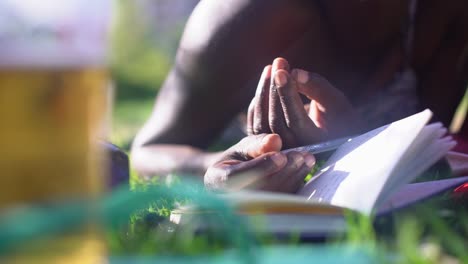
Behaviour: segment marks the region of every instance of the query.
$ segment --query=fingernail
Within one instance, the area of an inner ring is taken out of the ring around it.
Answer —
[[[271,139],[269,138],[271,138],[270,134],[263,134],[263,137],[261,141],[261,145],[267,145]],[[262,136],[261,134],[260,136]]]
[[[284,86],[287,82],[287,77],[285,73],[286,72],[280,71],[276,71],[275,74],[275,85],[278,87],[280,87]]]
[[[273,161],[277,166],[281,166],[285,164],[287,161],[286,157],[282,154],[281,153],[277,153],[273,155],[272,154],[271,158]]]
[[[294,69],[292,73],[292,74],[297,82],[304,84],[306,84],[308,82],[309,78],[308,73],[306,71],[298,69]]]
[[[296,155],[294,158],[294,163],[296,167],[298,167],[302,166],[302,165],[304,162],[304,157],[303,159],[302,155]]]
[[[287,71],[289,70],[289,64],[287,60],[283,58],[279,57],[273,61],[272,67],[275,69],[283,69]]]
[[[316,161],[314,156],[310,155],[306,155],[305,160],[306,165],[311,168],[314,166]]]
[[[262,73],[263,77],[266,79],[270,78],[271,76],[271,65],[269,65],[265,67]]]

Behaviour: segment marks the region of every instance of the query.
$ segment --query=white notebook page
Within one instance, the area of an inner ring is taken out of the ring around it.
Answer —
[[[298,194],[317,201],[352,209],[365,213],[370,213],[385,184],[411,145],[432,116],[431,110],[427,110],[395,122],[387,126],[366,133],[344,144],[333,154],[320,172],[298,192]]]

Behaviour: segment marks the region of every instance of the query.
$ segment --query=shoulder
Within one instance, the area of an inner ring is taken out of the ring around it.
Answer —
[[[304,8],[304,1],[300,0],[203,0],[196,7],[186,25],[176,56],[175,67],[178,73],[191,82],[195,81],[200,83],[199,87],[205,87],[211,84],[229,81],[235,89],[242,87],[249,81],[256,79],[258,74],[264,66],[270,63],[277,56],[283,53],[292,42],[300,37],[309,25],[310,10]],[[235,80],[231,73],[236,72]],[[229,88],[224,86],[224,90]]]
[[[181,48],[189,50],[200,50],[205,48],[216,33],[220,31],[224,25],[235,20],[237,14],[247,8],[251,4],[252,0],[225,0],[221,1],[203,0],[196,7],[192,13],[186,25],[181,44]]]
[[[291,28],[303,25],[305,28],[308,12],[304,1],[296,0],[221,0],[202,0],[194,10],[186,25],[179,48],[185,51],[198,52],[209,50],[211,48],[217,48],[217,44],[223,43],[224,40],[237,41],[243,36],[253,38],[257,35],[275,31],[281,31],[282,27],[287,28]]]

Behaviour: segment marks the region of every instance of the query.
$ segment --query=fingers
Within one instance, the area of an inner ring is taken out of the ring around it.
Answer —
[[[244,138],[238,143],[225,151],[224,159],[228,159],[249,160],[257,157],[263,154],[270,152],[277,152],[281,150],[282,146],[282,141],[279,135],[275,134],[261,134],[259,135],[252,135]]]
[[[281,150],[282,146],[282,141],[278,134],[262,134],[255,137],[250,137],[246,138],[246,143],[245,153],[250,157],[254,158],[269,152],[277,152]]]
[[[263,183],[269,175],[273,175],[284,167],[288,161],[286,155],[279,152],[274,153],[267,153],[253,159],[235,164],[232,164],[228,161],[217,166],[214,167],[221,168],[221,170],[215,170],[212,172],[226,176],[218,176],[218,178],[224,180],[225,183],[228,178],[228,181],[226,187],[232,190],[237,190],[245,188],[255,188]],[[216,175],[207,174],[211,171],[209,170],[205,176],[205,184],[207,184],[207,178],[212,179],[216,177]],[[219,181],[210,180],[209,182],[216,182],[219,186]]]
[[[282,58],[276,58],[272,64],[265,67],[261,76],[260,81],[257,87],[256,94],[249,107],[248,116],[247,128],[249,135],[253,135],[265,133],[275,133],[281,136],[283,143],[283,147],[289,148],[322,140],[327,136],[327,124],[335,122],[336,116],[339,116],[348,109],[352,108],[342,93],[325,80],[317,75],[310,74],[306,71],[295,69],[290,75],[288,71],[290,67],[287,61]],[[310,98],[314,98],[310,113],[305,111],[303,103],[300,97],[299,92],[303,93]]]
[[[295,140],[293,134],[289,131],[284,115],[279,93],[278,92],[278,88],[287,85],[288,81],[287,77],[283,74],[278,74],[278,72],[286,72],[289,68],[287,61],[281,58],[277,58],[273,63],[272,68],[273,78],[271,78],[270,92],[269,101],[269,125],[272,132],[279,134],[282,138],[284,142],[287,142],[286,146],[295,145]]]
[[[227,161],[217,166],[213,169],[208,171],[205,177],[205,185],[209,182],[216,182],[215,186],[221,186],[230,190],[251,189],[256,189],[268,191],[276,191],[292,193],[297,191],[304,183],[304,178],[311,170],[315,163],[315,158],[311,155],[307,153],[291,152],[286,155],[281,153],[268,153],[249,161],[232,163],[232,161]],[[225,176],[223,177],[218,177],[218,181],[208,180],[213,178],[213,172]]]
[[[277,92],[281,110],[281,116],[276,116],[270,120],[270,126],[274,132],[280,134],[284,139],[285,146],[289,148],[290,147],[307,144],[321,140],[324,136],[324,131],[313,122],[304,108],[304,106],[297,89],[296,81],[284,70],[280,69],[275,72],[273,77],[275,81],[276,91]],[[278,106],[273,107],[278,108]]]
[[[297,192],[301,186],[302,187],[305,183],[304,180],[307,175],[311,172],[314,166],[316,161],[314,156],[310,154],[306,154],[305,158],[304,159],[304,165],[300,168],[299,168],[297,172],[293,174],[293,180],[285,182],[284,186],[293,192]]]
[[[297,90],[296,81],[290,77],[290,76],[286,71],[279,70],[275,74],[288,79],[287,85],[279,86],[277,89],[281,103],[282,108],[287,126],[295,137],[299,144],[306,144],[316,140],[320,140],[322,136],[323,131],[320,130],[318,126],[314,125],[305,109],[302,101]],[[316,107],[315,103],[310,106]]]
[[[292,76],[297,83],[298,91],[303,94],[307,96],[309,99],[317,101],[323,108],[322,110],[325,111],[332,106],[341,106],[344,104],[348,105],[349,103],[343,93],[332,85],[324,78],[318,74],[312,73],[299,69],[294,69],[291,73]]]
[[[269,127],[268,118],[269,93],[269,88],[271,76],[271,72],[272,66],[268,64],[264,69],[261,76],[256,92],[252,109],[252,128],[253,134],[272,133]]]
[[[303,166],[304,162],[304,158],[300,153],[296,152],[291,152],[287,154],[287,163],[282,169],[275,173],[266,177],[263,181],[259,182],[257,188],[261,190],[265,190],[269,191],[274,190],[282,190],[286,192],[291,192],[291,184],[287,183],[295,178],[290,176],[294,175],[297,170]]]
[[[314,100],[311,100],[311,102],[309,108],[309,116],[317,127],[325,131],[327,131],[326,122],[324,119],[324,115],[321,114],[323,110],[322,109],[318,103]]]
[[[295,87],[295,81],[291,79],[289,73],[283,70],[278,70],[275,74],[275,78],[286,80],[281,83],[277,82],[277,90],[281,104],[287,126],[289,127],[297,125],[299,126],[309,119],[306,113],[301,99]]]
[[[255,135],[253,128],[253,122],[254,118],[253,109],[256,101],[256,97],[254,97],[250,103],[248,108],[247,115],[247,123],[246,125],[247,135]]]
[[[291,193],[297,191],[304,183],[304,179],[306,175],[310,172],[315,163],[315,158],[311,154],[298,152],[291,152],[287,154],[288,161],[286,165],[279,171],[267,177],[261,184],[258,188],[263,190],[272,191],[279,191]]]
[[[210,189],[221,189],[226,187],[227,180],[233,176],[238,175],[243,175],[248,177],[235,176],[241,180],[244,178],[249,179],[247,182],[253,181],[255,177],[251,179],[247,176],[252,175],[262,176],[269,175],[276,171],[281,169],[286,163],[287,159],[285,155],[279,152],[281,149],[281,138],[275,134],[263,134],[259,135],[254,135],[246,137],[237,144],[226,150],[220,160],[209,167],[204,177],[205,186]]]
[[[354,108],[351,103],[343,93],[332,85],[324,78],[317,74],[298,69],[294,69],[291,74],[296,81],[299,92],[305,95],[312,100],[309,115],[316,125],[322,131],[330,138],[358,133],[366,128],[365,124],[359,114]]]
[[[224,189],[237,190],[245,188],[252,188],[272,191],[295,192],[303,183],[303,179],[311,169],[315,162],[315,158],[308,153],[292,152],[285,154],[277,151],[281,148],[281,140],[277,134],[263,134],[262,135],[250,136],[238,143],[237,150],[245,151],[243,155],[255,156],[255,158],[243,159],[236,159],[236,155],[227,155],[208,169],[204,178],[205,186],[210,189]],[[262,153],[270,150],[276,150],[276,152]]]

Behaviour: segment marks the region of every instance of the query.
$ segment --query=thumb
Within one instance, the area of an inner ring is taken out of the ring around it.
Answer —
[[[277,152],[281,150],[282,146],[282,141],[279,135],[275,134],[262,134],[256,135],[249,136],[240,141],[236,150],[236,151],[246,157],[255,158],[263,154],[270,152]]]

